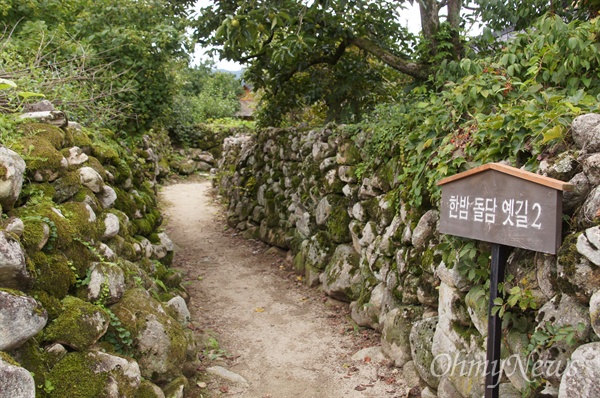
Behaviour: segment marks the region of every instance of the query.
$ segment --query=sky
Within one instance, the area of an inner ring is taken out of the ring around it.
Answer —
[[[419,33],[421,28],[418,2],[413,2],[413,4],[407,3],[406,5],[407,9],[401,11],[401,23],[408,27],[411,32],[415,34]],[[218,56],[212,59],[215,63],[217,69],[232,71],[236,71],[242,69],[241,65],[237,63],[225,60],[219,60]],[[205,49],[198,45],[197,44],[193,57],[192,64],[202,59],[211,59],[205,53]],[[196,12],[201,8],[213,4],[213,0],[197,0],[195,7]]]

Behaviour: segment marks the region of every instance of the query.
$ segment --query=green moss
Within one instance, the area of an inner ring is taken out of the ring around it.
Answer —
[[[53,200],[57,203],[61,203],[71,198],[80,191],[81,185],[79,173],[78,171],[73,171],[68,173],[67,173],[62,177],[53,182],[52,186],[55,192],[53,196]]]
[[[73,129],[68,130],[72,133],[72,140],[71,145],[79,147],[83,149],[88,148],[92,146],[92,141],[90,137],[91,133],[89,133],[85,128],[81,131]]]
[[[47,325],[43,332],[42,337],[43,341],[50,342],[60,342],[69,346],[77,350],[82,350],[90,346],[94,343],[101,337],[100,331],[96,329],[98,315],[100,316],[104,325],[108,325],[109,317],[107,313],[99,307],[75,297],[68,296],[62,300],[63,312],[51,324]]]
[[[23,235],[21,241],[27,253],[31,255],[39,251],[39,246],[44,238],[45,236],[44,227],[45,223],[41,218],[27,217],[22,217],[21,219],[24,225],[24,230]]]
[[[102,164],[94,157],[89,155],[88,159],[85,164],[89,167],[93,168],[100,176],[104,179],[106,175],[106,171]]]
[[[142,380],[138,389],[136,393],[135,394],[134,398],[159,398],[163,396],[164,396],[164,394],[160,396],[155,392],[155,388],[159,388],[158,387],[154,385],[154,384],[146,380]]]
[[[51,295],[47,292],[43,290],[31,290],[30,295],[40,302],[42,306],[46,311],[48,315],[48,323],[55,319],[59,316],[62,311],[62,305],[60,299],[56,297]]]
[[[92,145],[92,155],[98,159],[102,164],[118,164],[120,157],[118,150],[106,143],[101,141],[95,141]]]
[[[19,127],[25,137],[35,137],[35,139],[43,139],[51,143],[54,148],[58,150],[62,148],[64,142],[65,136],[64,132],[60,128],[44,123],[26,123]]]
[[[66,296],[71,286],[75,284],[76,278],[74,271],[71,269],[69,260],[63,254],[46,254],[39,252],[29,258],[35,275],[33,289],[45,291],[50,295],[60,299]]]
[[[70,398],[94,398],[106,396],[105,388],[109,373],[100,373],[96,374],[90,367],[89,360],[86,353],[80,352],[74,352],[66,355],[49,373],[48,378],[54,388],[49,394],[49,398],[63,398],[66,391]]]
[[[30,139],[24,139],[13,147],[15,151],[21,154],[26,163],[26,169],[29,176],[33,176],[35,171],[40,170],[46,170],[57,171],[61,169],[63,156],[48,140],[41,138],[32,138]]]
[[[54,357],[41,348],[35,338],[27,340],[27,341],[17,349],[13,351],[21,366],[30,372],[34,378],[35,384],[39,386],[44,384],[49,370],[56,362]],[[4,353],[0,353],[1,356]]]
[[[573,276],[575,273],[577,264],[579,264],[581,257],[576,247],[577,242],[578,238],[581,233],[571,234],[565,238],[558,252],[558,262],[563,268],[564,272],[566,276]]]
[[[101,208],[101,206],[94,193],[87,187],[81,186],[79,190],[71,199],[71,201],[86,203],[90,204],[93,210],[97,210]]]
[[[351,220],[344,205],[340,203],[332,212],[326,223],[327,230],[333,242],[338,243],[345,243],[350,241],[351,237],[349,229],[349,224]]]
[[[12,365],[15,366],[21,366],[21,364],[20,364],[8,354],[4,352],[0,351],[0,359],[7,363]]]
[[[87,241],[93,241],[99,238],[102,227],[99,227],[97,223],[89,221],[90,213],[88,209],[84,203],[76,202],[68,202],[58,207],[67,220],[71,231],[73,231],[72,238]]]
[[[69,260],[75,271],[77,278],[82,279],[85,277],[87,270],[92,262],[99,261],[101,260],[82,242],[74,239],[69,245],[61,250],[61,251]]]

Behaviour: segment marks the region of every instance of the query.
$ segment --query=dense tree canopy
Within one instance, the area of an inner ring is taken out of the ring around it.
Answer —
[[[595,1],[567,2],[535,0],[524,2],[481,0],[467,2],[462,0],[418,0],[422,30],[419,36],[412,35],[400,22],[406,2],[382,0],[322,0],[308,1],[286,0],[259,0],[248,2],[225,0],[203,9],[197,27],[198,38],[201,43],[220,46],[222,57],[243,63],[248,68],[246,77],[265,92],[265,121],[269,123],[278,122],[277,116],[291,109],[323,101],[327,105],[331,119],[350,121],[360,115],[354,108],[365,110],[397,93],[398,87],[390,82],[427,81],[443,60],[461,60],[468,51],[463,35],[466,22],[477,19],[496,31],[508,27],[521,29],[546,12],[553,12],[568,18],[586,19],[596,11]],[[484,39],[492,40],[489,29]]]

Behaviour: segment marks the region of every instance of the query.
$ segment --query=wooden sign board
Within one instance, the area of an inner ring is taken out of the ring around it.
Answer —
[[[440,210],[440,232],[468,238],[541,252],[555,254],[561,242],[562,206],[562,190],[573,190],[571,185],[562,181],[542,176],[499,163],[490,163],[441,180],[437,183],[442,187],[442,200]]]

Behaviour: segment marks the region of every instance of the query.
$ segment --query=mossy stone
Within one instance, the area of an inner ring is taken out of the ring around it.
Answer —
[[[70,266],[70,261],[61,253],[46,254],[39,252],[29,258],[31,265],[34,270],[34,280],[33,289],[44,291],[52,296],[61,299],[67,295],[70,288],[76,281],[76,277],[74,272]]]
[[[68,354],[56,364],[49,373],[47,378],[54,388],[48,395],[49,398],[63,398],[66,391],[70,398],[94,398],[106,396],[106,384],[109,374],[107,373],[101,373],[97,374],[91,369],[91,365],[86,353],[82,352],[73,352]]]
[[[78,278],[83,279],[85,276],[87,270],[92,262],[102,260],[97,255],[90,250],[89,246],[81,241],[73,240],[69,245],[61,250],[64,255],[68,258]]]
[[[59,128],[55,126],[49,124],[43,123],[26,123],[19,128],[23,133],[24,136],[28,137],[32,136],[38,139],[42,139],[46,140],[51,143],[54,148],[58,150],[62,149],[64,143],[65,137],[65,133]]]
[[[120,156],[118,151],[110,145],[104,142],[100,141],[95,141],[92,145],[92,155],[100,161],[103,165],[109,164],[113,165],[119,163]]]
[[[72,238],[76,240],[81,240],[87,242],[97,240],[99,237],[101,228],[99,227],[97,222],[90,222],[90,213],[87,207],[84,203],[76,202],[69,202],[58,206],[62,213],[68,221],[70,228],[73,232]]]
[[[36,385],[44,385],[49,369],[55,364],[55,360],[53,356],[40,347],[35,338],[34,339],[30,339],[12,352],[22,367],[29,371],[33,376]],[[0,353],[0,355],[7,355],[4,353]]]
[[[82,186],[80,180],[79,172],[73,171],[68,173],[54,181],[52,185],[55,191],[53,196],[53,200],[57,203],[61,203],[66,201],[71,198],[80,191]]]
[[[106,175],[106,171],[104,167],[100,161],[94,157],[93,156],[89,156],[87,162],[86,160],[85,164],[93,169],[104,179]]]
[[[38,301],[47,312],[48,316],[48,323],[57,318],[63,310],[60,298],[58,298],[49,294],[49,293],[43,290],[32,290],[29,294],[33,297]]]
[[[86,129],[81,130],[69,129],[72,134],[72,138],[71,145],[76,146],[80,148],[85,151],[92,146],[92,140],[89,135],[90,135]]]
[[[326,223],[326,227],[330,237],[333,242],[338,243],[346,243],[351,241],[351,236],[349,226],[351,220],[344,205],[339,205],[333,209]]]
[[[26,169],[28,176],[32,177],[37,170],[48,170],[57,171],[61,169],[63,157],[61,153],[47,140],[43,138],[28,138],[22,140],[14,146],[15,151],[19,152],[26,162]]]
[[[134,397],[135,398],[161,398],[165,397],[164,393],[159,387],[147,380],[142,380],[138,389]]]
[[[51,323],[44,330],[42,336],[43,340],[49,342],[58,342],[79,351],[83,350],[89,347],[97,341],[106,333],[110,319],[106,311],[93,304],[72,296],[68,296],[62,300],[63,312]]]

